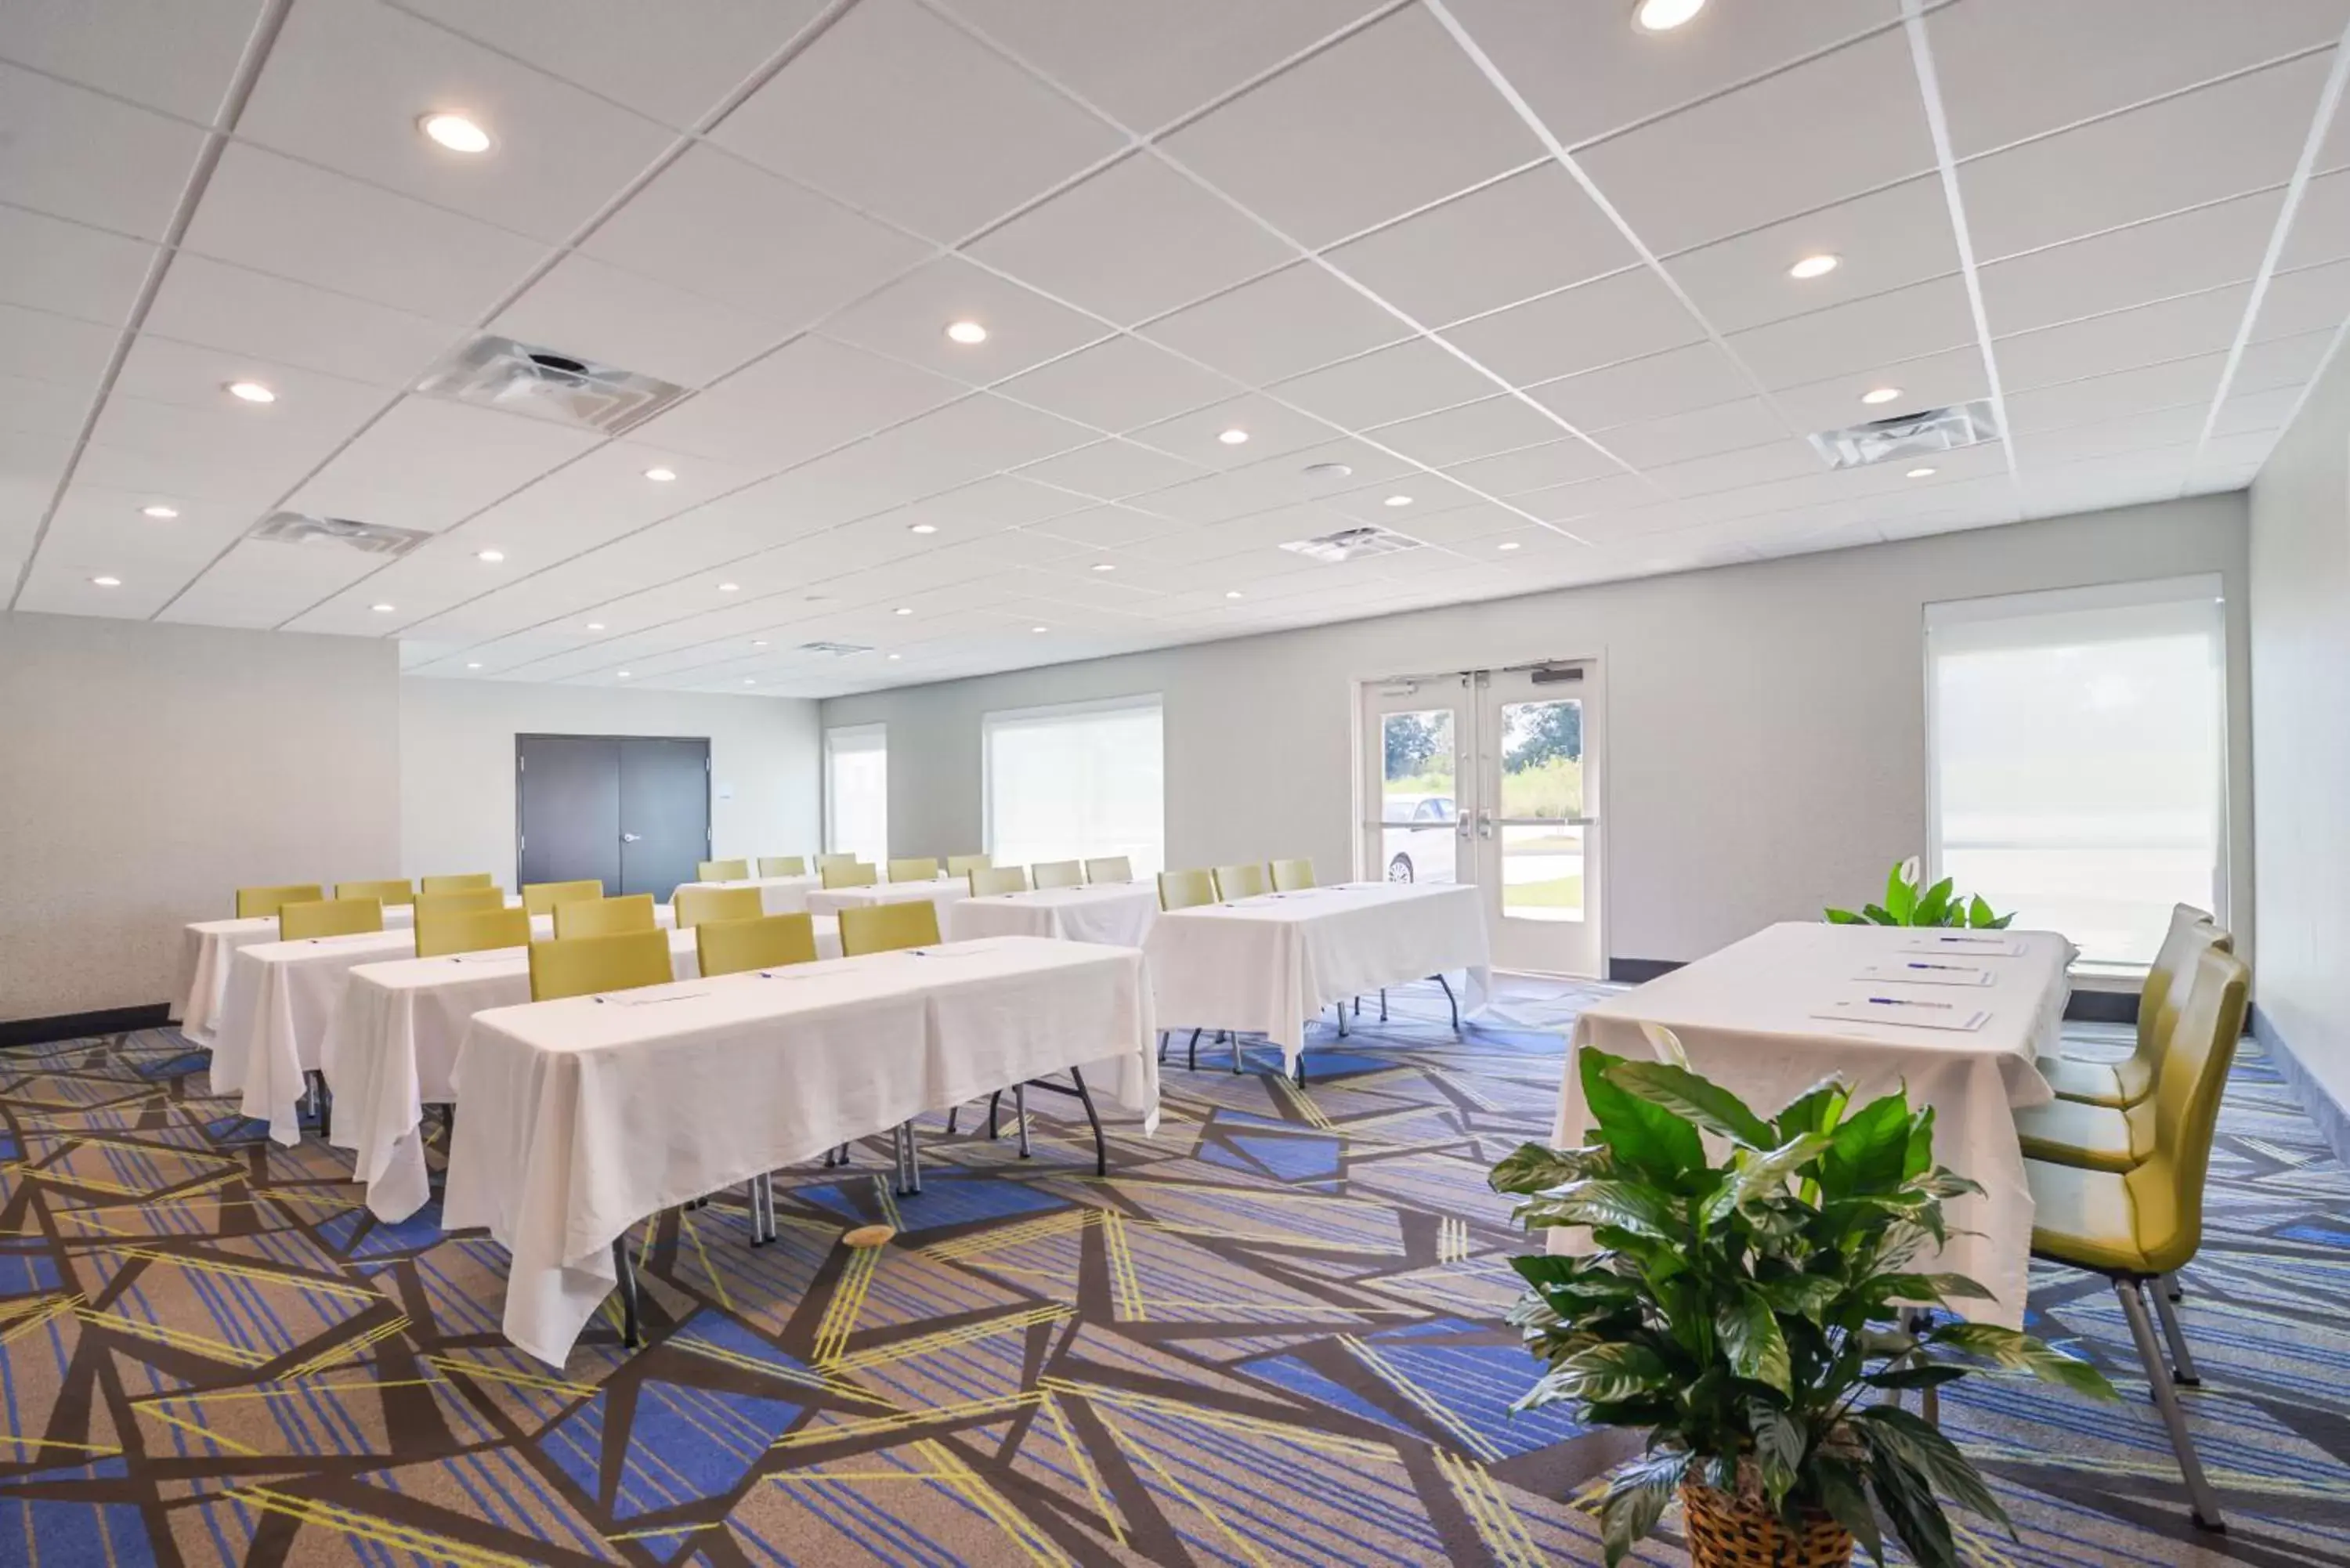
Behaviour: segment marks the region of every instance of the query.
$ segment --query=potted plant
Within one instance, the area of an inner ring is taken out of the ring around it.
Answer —
[[[1953,878],[1946,877],[1921,890],[1920,860],[1914,857],[1896,865],[1888,877],[1884,904],[1869,903],[1859,912],[1831,907],[1824,911],[1828,923],[1918,927],[2006,929],[2014,914],[1998,915],[1980,895],[1970,897],[1955,892]]]
[[[1809,1568],[1848,1562],[1856,1538],[1881,1563],[1886,1526],[1924,1568],[1956,1568],[1943,1498],[2013,1528],[1971,1464],[1933,1425],[1898,1407],[1904,1390],[1933,1390],[1991,1362],[2101,1398],[2117,1396],[2098,1370],[2015,1330],[1948,1318],[1929,1324],[1917,1307],[1990,1294],[1964,1277],[1917,1269],[1948,1237],[1942,1202],[1981,1188],[1932,1161],[1933,1115],[1896,1092],[1856,1107],[1841,1080],[1819,1084],[1767,1120],[1682,1063],[1627,1060],[1586,1048],[1577,1057],[1585,1100],[1598,1130],[1587,1147],[1560,1150],[1529,1143],[1498,1163],[1490,1179],[1529,1229],[1583,1228],[1596,1250],[1586,1256],[1524,1255],[1513,1262],[1530,1288],[1509,1318],[1546,1370],[1516,1408],[1569,1401],[1586,1424],[1645,1429],[1645,1452],[1614,1472],[1598,1511],[1609,1565],[1650,1532],[1678,1490],[1696,1568]]]

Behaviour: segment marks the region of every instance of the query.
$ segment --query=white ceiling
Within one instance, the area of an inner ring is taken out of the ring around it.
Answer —
[[[1617,0],[8,0],[0,26],[0,587],[16,609],[396,638],[418,674],[823,695],[2244,486],[2265,458],[2350,317],[2350,116],[2337,115],[2350,0],[1715,0],[1679,32],[1645,34]],[[442,354],[482,327],[689,385],[691,396],[618,439],[407,391]],[[1987,397],[2010,436],[1934,462],[1829,472],[1803,437],[1889,411]],[[404,559],[243,539],[257,519],[287,506],[433,533]],[[1400,528],[1426,548],[1324,566],[1277,545],[1362,521]],[[465,159],[418,135],[420,115],[452,109],[488,127],[494,150]],[[1818,251],[1844,265],[1808,283],[1785,269]],[[249,378],[279,393],[259,408],[222,390]],[[796,651],[817,639],[874,647],[847,659]],[[943,337],[957,318],[989,327],[977,348]]]

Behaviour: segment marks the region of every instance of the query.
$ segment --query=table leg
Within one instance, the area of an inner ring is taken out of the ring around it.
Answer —
[[[1030,1131],[1025,1110],[1025,1082],[1014,1085],[1014,1102],[1019,1135],[1019,1157],[1024,1159],[1031,1157]]]
[[[1453,1033],[1458,1036],[1461,1030],[1461,1023],[1458,1000],[1449,983],[1449,980],[1442,972],[1433,976],[1446,994],[1451,1010],[1451,1025]]]
[[[1070,1075],[1093,1131],[1097,1146],[1097,1176],[1107,1177],[1107,1163],[1106,1142],[1095,1105],[1078,1068],[1072,1064]],[[1237,1054],[1237,1038],[1234,1047]]]
[[[633,1261],[629,1249],[629,1233],[624,1232],[612,1244],[623,1310],[623,1345],[632,1349],[641,1345],[638,1287]]]

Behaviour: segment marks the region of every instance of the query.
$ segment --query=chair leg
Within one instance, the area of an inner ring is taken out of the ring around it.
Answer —
[[[2184,1301],[2184,1290],[2178,1274],[2174,1272],[2161,1276],[2160,1289],[2169,1301],[2175,1303]]]
[[[1457,1036],[1460,1033],[1461,1025],[1458,1000],[1449,983],[1449,979],[1441,972],[1434,977],[1446,994],[1451,1011],[1451,1028]]]
[[[1031,1157],[1030,1131],[1025,1110],[1025,1081],[1014,1086],[1015,1115],[1018,1125],[1018,1137],[1019,1158],[1024,1159]]]
[[[2163,1360],[2137,1279],[2116,1279],[2115,1287],[2189,1491],[2193,1523],[2206,1531],[2223,1532],[2226,1526],[2218,1501],[2204,1473],[2186,1424],[2183,1413]]]
[[[2200,1381],[2174,1305],[2162,1280],[2158,1280],[2150,1293],[2157,1318],[2169,1351],[2173,1379],[2178,1386],[2190,1387],[2199,1386]]]
[[[774,1240],[775,1235],[771,1173],[763,1172],[750,1179],[748,1189],[751,1231],[750,1245],[755,1248]]]
[[[1093,1132],[1097,1147],[1097,1174],[1100,1177],[1107,1177],[1107,1161],[1106,1140],[1094,1102],[1078,1068],[1073,1065],[1070,1069],[1070,1075]]]
[[[1379,1016],[1380,1022],[1385,1023],[1388,1022],[1388,1006],[1387,991],[1383,986],[1378,992],[1380,1006]]]
[[[1295,1071],[1295,1081],[1296,1085],[1302,1089],[1306,1084],[1305,1059],[1304,1048],[1301,1044]]]
[[[1352,999],[1352,1011],[1355,1017],[1359,1018],[1362,1011],[1362,1000],[1359,994]]]
[[[612,1243],[623,1310],[623,1345],[633,1350],[641,1345],[638,1287],[633,1261],[629,1249],[629,1234],[625,1232]]]
[[[1229,1032],[1225,1037],[1229,1039],[1232,1049],[1232,1073],[1235,1075],[1242,1075],[1243,1068],[1243,1048],[1240,1031]]]
[[[951,1107],[945,1127],[946,1135],[951,1137],[956,1135],[960,1106]]]
[[[1337,1033],[1340,1039],[1347,1038],[1348,1032],[1347,1012],[1345,1005],[1342,1002],[1336,1004],[1337,1024]]]
[[[909,1120],[903,1127],[910,1189],[910,1195],[918,1196],[922,1192],[921,1171],[917,1128],[913,1121]]]
[[[998,1136],[998,1111],[1002,1096],[1001,1089],[991,1094],[988,1116],[988,1137],[993,1142]]]
[[[1157,1059],[1159,1064],[1163,1065],[1170,1040],[1169,1031],[1160,1031],[1159,1034]]]
[[[1188,1070],[1196,1070],[1198,1065],[1197,1050],[1201,1030],[1194,1028],[1189,1043]]]

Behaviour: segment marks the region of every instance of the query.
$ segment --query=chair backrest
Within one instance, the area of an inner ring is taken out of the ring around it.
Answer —
[[[679,929],[692,928],[710,921],[754,919],[764,916],[762,891],[755,888],[723,888],[681,887],[673,896],[675,923]]]
[[[936,880],[941,873],[937,857],[917,857],[892,858],[888,862],[889,880],[894,882]]]
[[[1310,858],[1277,859],[1271,863],[1270,873],[1273,889],[1276,891],[1291,891],[1313,888],[1316,885],[1313,864]]]
[[[806,875],[806,861],[803,856],[761,857],[757,862],[758,875],[763,877],[798,877]]]
[[[2126,1174],[2137,1241],[2151,1272],[2171,1272],[2190,1261],[2200,1243],[2204,1184],[2220,1103],[2245,1020],[2250,971],[2233,954],[2208,946],[2195,960],[2151,1099],[2154,1153]]]
[[[314,938],[383,930],[382,904],[372,897],[291,902],[279,906],[280,940],[288,941]]]
[[[416,894],[412,884],[401,878],[338,883],[333,896],[338,898],[372,898],[387,908],[411,904]]]
[[[2152,1091],[2178,1014],[2194,974],[2197,958],[2205,950],[2232,951],[2232,938],[2201,911],[2183,904],[2175,906],[2171,922],[2140,992],[2135,1047],[2132,1055],[2114,1066],[2126,1102],[2139,1102]]]
[[[946,874],[951,877],[962,877],[972,870],[986,869],[993,867],[992,856],[985,854],[949,856],[946,860]]]
[[[417,956],[425,957],[526,947],[532,940],[531,918],[525,909],[499,907],[471,909],[454,909],[428,916],[420,911],[415,928]]]
[[[971,868],[966,872],[972,895],[977,897],[1023,892],[1029,889],[1028,875],[1024,867],[1010,867],[997,868],[983,867]]]
[[[1228,900],[1256,896],[1274,890],[1267,865],[1261,863],[1247,864],[1221,866],[1214,868],[1215,884],[1220,898]]]
[[[1161,909],[1171,910],[1207,905],[1218,901],[1213,873],[1205,869],[1160,872],[1157,878]]]
[[[820,868],[822,886],[827,889],[876,885],[878,878],[877,868],[869,863],[857,862],[852,859],[845,863],[824,864]]]
[[[699,860],[697,870],[697,879],[704,881],[733,881],[748,879],[750,873],[748,861],[743,858]]]
[[[253,918],[276,915],[286,903],[317,901],[325,896],[319,884],[239,888],[235,892],[235,913],[238,918]]]
[[[853,853],[827,853],[818,855],[816,858],[816,868],[820,872],[827,867],[854,865],[859,863],[858,857]]]
[[[1044,888],[1082,886],[1086,879],[1083,863],[1078,859],[1036,863],[1030,869],[1035,888]]]
[[[706,977],[815,961],[818,956],[811,914],[803,912],[741,919],[707,919],[694,927],[700,972]]]
[[[533,916],[550,914],[558,904],[584,899],[599,899],[605,896],[600,879],[525,885],[522,888],[524,907]]]
[[[940,939],[936,903],[930,898],[920,898],[864,908],[843,909],[838,915],[841,944],[844,956],[938,944]]]
[[[427,876],[421,880],[421,893],[427,895],[439,894],[494,888],[494,879],[491,872],[456,875]]]
[[[504,891],[491,885],[445,892],[426,892],[420,895],[414,904],[415,919],[420,923],[438,916],[500,909],[506,908]]]
[[[654,898],[650,893],[605,898],[567,900],[556,904],[552,910],[555,935],[558,940],[658,929]]]
[[[530,945],[530,977],[534,1002],[667,983],[675,977],[668,934],[658,929],[534,941]]]
[[[1119,856],[1087,859],[1083,863],[1087,882],[1097,884],[1132,882],[1133,875],[1129,857]]]

